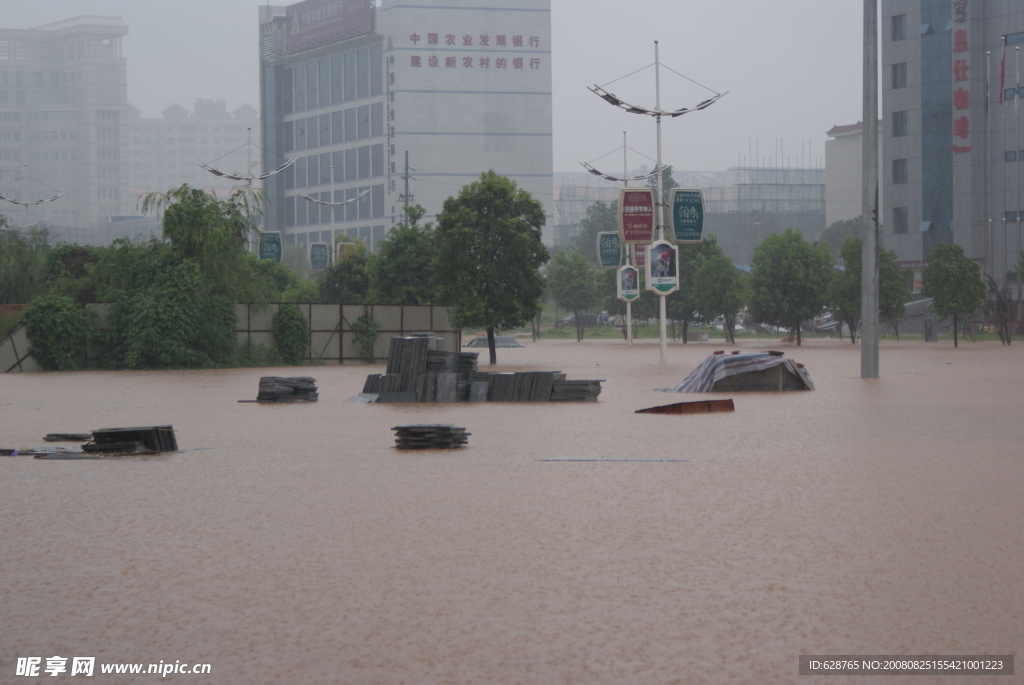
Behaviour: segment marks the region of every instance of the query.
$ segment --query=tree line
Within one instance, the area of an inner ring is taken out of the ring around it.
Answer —
[[[240,349],[235,343],[234,303],[432,304],[450,306],[456,325],[487,330],[491,363],[495,363],[494,332],[520,327],[536,319],[547,300],[576,314],[578,341],[584,336],[583,313],[599,308],[613,315],[624,314],[625,304],[615,297],[614,271],[595,268],[597,232],[617,230],[616,205],[598,202],[589,208],[573,245],[551,256],[541,240],[544,207],[511,180],[490,170],[446,200],[435,224],[421,222],[426,210],[416,205],[406,208],[405,220],[391,230],[373,254],[361,243],[350,244],[333,264],[310,278],[300,276],[294,248],[286,249],[284,264],[258,259],[246,248],[262,214],[262,192],[242,187],[225,200],[187,185],[141,198],[142,210],[160,214],[163,238],[144,241],[116,240],[111,246],[48,245],[36,235],[0,230],[0,303],[30,303],[21,320],[28,325],[36,356],[47,369],[83,368],[87,346],[97,351],[103,368],[187,368],[289,362],[302,358],[299,311],[283,308],[279,322],[282,339],[275,350]],[[860,242],[849,226],[831,227],[816,244],[808,242],[794,229],[770,235],[756,247],[749,274],[734,267],[713,236],[679,249],[680,290],[666,297],[668,315],[685,339],[689,323],[723,320],[727,338],[733,341],[740,311],[759,323],[791,331],[799,344],[804,324],[830,309],[856,343],[860,319]],[[1012,314],[1008,292],[982,280],[979,267],[957,245],[939,245],[928,258],[923,292],[939,316],[953,318],[955,326],[982,306],[995,321]],[[881,318],[895,327],[911,294],[906,273],[900,271],[893,251],[878,250]],[[655,318],[658,296],[642,288],[632,307],[634,319]],[[107,303],[109,320],[102,327],[92,326],[85,309],[86,303]],[[1009,322],[1000,338],[1009,343]]]

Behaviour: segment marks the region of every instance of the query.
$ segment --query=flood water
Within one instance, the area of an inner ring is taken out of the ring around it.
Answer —
[[[798,675],[799,654],[1016,654],[1024,636],[1024,343],[883,342],[879,380],[860,379],[860,348],[839,341],[745,342],[725,350],[779,349],[809,370],[817,388],[812,392],[685,395],[652,392],[678,383],[720,343],[672,345],[662,366],[657,343],[547,341],[499,351],[497,371],[562,369],[570,379],[605,379],[598,403],[385,405],[345,403],[379,367],[347,366],[183,372],[92,372],[0,376],[0,447],[43,447],[43,435],[128,426],[173,424],[181,452],[157,457],[66,461],[0,456],[0,682],[31,682],[13,675],[18,657],[93,656],[100,662],[209,663],[212,676],[169,675],[167,682],[254,683],[807,683],[819,678]],[[422,452],[395,450],[393,425],[448,422],[467,428],[470,444],[461,450]],[[263,375],[314,376],[320,391],[317,404],[251,404]],[[724,395],[735,399],[735,413],[680,416],[634,414],[637,408]],[[91,682],[158,683],[160,676],[101,676]],[[872,678],[871,683],[927,681],[927,677]],[[75,682],[68,673],[39,682]],[[942,684],[976,680],[947,675]]]

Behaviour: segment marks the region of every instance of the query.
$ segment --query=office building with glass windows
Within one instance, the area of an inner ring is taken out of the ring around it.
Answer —
[[[895,250],[903,265],[915,270],[917,285],[929,251],[940,242],[955,242],[1001,284],[1021,256],[1023,141],[1021,131],[1024,115],[1019,103],[1024,91],[1019,81],[1020,49],[1024,44],[1024,3],[1014,0],[893,0],[883,3],[879,19],[882,33],[880,69],[883,117],[881,181],[885,200],[881,213],[884,246]]]
[[[552,125],[550,0],[522,0],[497,4],[484,0],[424,0],[410,5],[393,0],[306,0],[293,5],[260,7],[262,134],[264,169],[270,172],[286,159],[296,160],[286,170],[263,181],[269,202],[264,230],[281,232],[284,244],[303,247],[344,235],[375,249],[391,227],[403,219],[405,204],[423,205],[429,222],[441,211],[444,200],[489,170],[510,178],[544,204],[551,225],[553,221]]]

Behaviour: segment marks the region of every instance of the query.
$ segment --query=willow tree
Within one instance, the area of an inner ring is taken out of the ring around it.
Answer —
[[[199,268],[204,286],[240,300],[257,300],[249,290],[255,285],[245,259],[247,240],[255,233],[265,199],[262,191],[246,187],[236,188],[226,200],[219,200],[214,193],[184,185],[164,193],[149,193],[140,198],[140,208],[144,214],[153,211],[161,215],[162,236],[170,242],[178,258],[193,261]]]
[[[486,328],[491,364],[496,364],[495,329],[507,329],[522,326],[540,311],[544,282],[540,270],[550,255],[540,239],[545,217],[543,206],[512,180],[490,171],[481,174],[480,179],[463,187],[457,197],[447,199],[439,216],[435,237],[437,253],[435,259],[434,280],[439,303],[451,305],[456,325]]]

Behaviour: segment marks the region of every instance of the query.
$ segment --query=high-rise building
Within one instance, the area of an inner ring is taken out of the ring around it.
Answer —
[[[890,0],[884,3],[879,17],[882,39],[880,74],[883,116],[883,155],[879,173],[886,200],[880,216],[884,247],[894,249],[904,266],[915,269],[917,282],[930,249],[942,242],[955,242],[1002,284],[1019,259],[1021,246],[1023,140],[1020,134],[1024,114],[1019,105],[1024,92],[1019,80],[1020,46],[1024,44],[1024,6],[1017,0]]]
[[[167,107],[160,118],[144,118],[133,108],[128,120],[130,168],[128,193],[133,199],[150,192],[165,192],[186,183],[192,187],[215,192],[222,200],[245,181],[212,174],[199,164],[205,164],[218,171],[244,177],[258,175],[261,163],[259,119],[256,110],[247,103],[229,112],[224,100],[195,100],[192,113],[177,103]]]
[[[344,234],[375,249],[390,227],[402,220],[405,204],[421,204],[429,221],[441,211],[444,200],[490,169],[511,179],[545,205],[549,225],[544,234],[550,244],[553,221],[552,118],[550,0],[518,0],[496,6],[486,0],[424,0],[411,4],[390,0],[306,0],[290,6],[260,6],[262,133],[265,171],[273,170],[285,157],[297,160],[290,167],[264,181],[269,202],[264,229],[281,231],[285,245],[305,246]]]
[[[59,199],[32,205],[0,202],[11,226],[42,224],[57,227],[92,227],[128,210],[123,166],[127,149],[123,126],[128,109],[126,87],[126,66],[121,41],[128,27],[120,18],[84,16],[29,29],[0,29],[0,195],[20,203],[30,203],[64,193]]]

